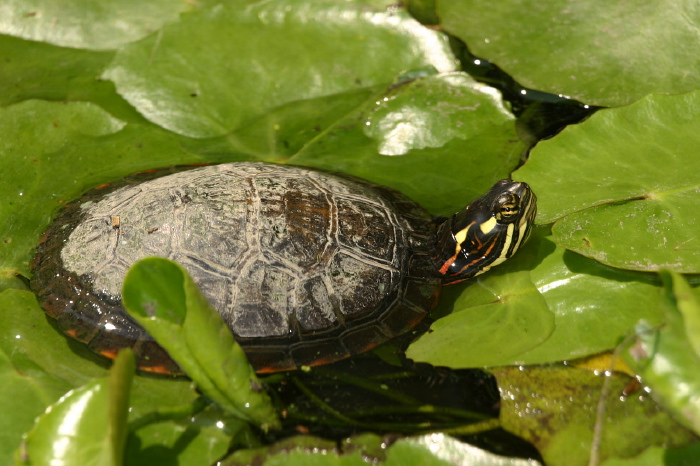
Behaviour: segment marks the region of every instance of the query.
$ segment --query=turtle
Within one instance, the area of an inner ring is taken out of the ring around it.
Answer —
[[[437,304],[442,286],[470,279],[507,260],[525,243],[536,215],[536,197],[527,184],[505,179],[497,182],[489,191],[449,218],[436,219],[421,206],[396,190],[350,176],[306,167],[258,162],[234,162],[216,165],[170,168],[139,173],[93,189],[62,207],[42,237],[34,255],[30,285],[43,308],[65,334],[87,345],[94,352],[113,358],[122,347],[133,347],[140,370],[164,374],[180,374],[177,364],[123,309],[120,293],[124,277],[131,264],[147,256],[162,256],[178,262],[186,269],[230,329],[256,371],[262,373],[289,370],[328,363],[363,352],[414,328]]]

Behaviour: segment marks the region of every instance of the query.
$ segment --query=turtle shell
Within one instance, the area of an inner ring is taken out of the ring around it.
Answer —
[[[260,163],[230,163],[179,171],[142,173],[94,190],[64,207],[45,234],[34,258],[32,286],[42,306],[66,334],[89,345],[93,351],[112,357],[123,347],[133,347],[141,369],[165,373],[179,372],[176,364],[123,309],[120,296],[123,279],[130,265],[146,256],[161,256],[180,262],[220,314],[258,372],[269,372],[331,362],[367,350],[413,327],[436,305],[442,280],[434,275],[430,254],[436,228],[428,212],[398,192],[359,180],[306,168]]]

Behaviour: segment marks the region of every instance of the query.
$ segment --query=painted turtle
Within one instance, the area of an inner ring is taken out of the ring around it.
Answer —
[[[120,298],[122,280],[131,263],[146,256],[163,256],[177,261],[185,267],[221,315],[259,373],[331,362],[369,349],[412,328],[436,305],[442,284],[460,282],[485,271],[509,258],[525,241],[536,214],[536,197],[525,183],[500,180],[486,194],[438,226],[423,208],[394,190],[349,177],[301,167],[241,162],[187,169],[136,174],[115,183],[93,189],[78,200],[65,206],[45,233],[34,258],[32,286],[42,306],[66,334],[85,343],[94,351],[112,358],[121,347],[133,346],[141,370],[174,374],[179,369],[162,348],[124,312]]]

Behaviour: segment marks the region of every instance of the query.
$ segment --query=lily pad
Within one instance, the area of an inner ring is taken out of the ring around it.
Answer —
[[[0,133],[14,135],[0,142],[0,193],[5,201],[0,206],[0,276],[18,274],[29,277],[29,257],[43,231],[60,205],[77,197],[87,189],[135,171],[177,163],[195,162],[202,159],[182,150],[175,140],[151,128],[127,124],[110,115],[94,104],[85,102],[68,104],[31,100],[0,109]]]
[[[650,93],[677,94],[700,88],[700,57],[694,52],[700,45],[697,29],[700,25],[700,13],[695,4],[676,0],[649,2],[645,0],[598,2],[566,2],[547,0],[534,3],[521,0],[490,1],[486,0],[436,0],[442,27],[466,42],[472,53],[495,63],[525,87],[571,97],[588,104],[600,106],[620,106],[628,104]]]
[[[650,96],[624,108],[601,110],[584,123],[569,127],[552,140],[542,142],[533,150],[529,162],[514,174],[514,178],[530,182],[540,198],[538,221],[544,223],[556,221],[553,230],[555,241],[567,248],[612,266],[636,270],[654,271],[663,268],[686,273],[700,273],[700,245],[695,234],[700,228],[695,208],[700,202],[700,161],[695,150],[700,142],[700,116],[688,110],[700,105],[700,91],[678,96]]]
[[[195,137],[213,137],[230,132],[247,120],[286,103],[347,92],[380,84],[389,85],[397,75],[418,69],[430,69],[442,72],[456,70],[457,64],[449,49],[446,37],[421,25],[401,9],[387,9],[384,1],[368,0],[339,3],[333,0],[284,0],[273,2],[256,2],[243,6],[232,3],[223,3],[182,15],[180,21],[164,26],[158,34],[121,48],[104,76],[115,82],[118,92],[149,120],[174,132]]]
[[[28,433],[16,455],[16,464],[49,464],[57,462],[67,465],[116,466],[109,437],[109,416],[104,415],[108,411],[109,399],[108,380],[98,379],[68,393],[39,418],[35,427]]]
[[[614,348],[641,318],[659,324],[663,318],[659,308],[661,296],[659,287],[646,275],[623,273],[603,266],[554,244],[546,226],[534,230],[529,241],[517,255],[492,272],[478,278],[464,289],[453,291],[459,296],[453,297],[449,287],[443,300],[451,305],[451,314],[438,320],[431,327],[431,331],[418,338],[408,349],[407,355],[419,361],[459,368],[520,364],[533,364],[578,358]]]
[[[478,83],[463,72],[427,76],[409,81],[372,96],[353,112],[337,120],[290,158],[289,163],[313,166],[351,174],[401,191],[436,215],[450,215],[484,193],[498,180],[507,177],[517,165],[527,145],[517,137],[513,116],[505,106],[498,91]]]
[[[114,49],[129,42],[139,39],[157,30],[165,23],[176,20],[181,12],[191,8],[188,2],[175,2],[168,0],[153,0],[142,2],[137,0],[94,2],[85,2],[78,0],[10,0],[3,2],[0,18],[0,33],[37,41],[68,47],[97,50]]]
[[[236,433],[245,432],[249,426],[241,421],[222,415],[221,411],[213,407],[196,414],[174,418],[164,418],[138,427],[128,438],[124,464],[130,466],[151,466],[155,464],[210,465],[217,463],[235,443],[232,439]]]
[[[481,287],[491,295],[489,302],[476,301],[471,304],[465,304],[469,298],[469,289],[461,295],[456,306],[465,305],[460,310],[440,319],[433,324],[429,332],[423,335],[408,348],[407,356],[418,361],[455,368],[479,367],[509,364],[520,360],[520,355],[546,341],[554,329],[554,316],[547,307],[546,303],[532,282],[529,272],[509,272],[506,276],[495,273],[489,277],[478,280],[474,287]],[[520,338],[512,338],[517,334]]]
[[[24,436],[22,444],[15,454],[16,464],[37,464],[94,465],[119,466],[123,464],[123,456],[126,437],[126,421],[128,414],[130,392],[135,366],[135,358],[130,348],[118,355],[108,377],[94,380],[83,386],[69,392],[37,418],[35,426]]]
[[[670,465],[687,466],[693,466],[697,461],[700,456],[700,442],[696,442],[684,447],[676,448],[650,447],[639,455],[633,457],[622,459],[608,459],[600,464],[604,466],[666,466]]]

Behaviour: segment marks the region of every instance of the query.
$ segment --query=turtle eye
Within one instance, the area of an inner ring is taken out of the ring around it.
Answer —
[[[500,207],[499,212],[500,215],[505,218],[509,218],[515,215],[517,215],[518,211],[517,205],[511,204],[507,205],[505,205]]]
[[[519,203],[517,198],[511,193],[507,193],[499,198],[493,211],[498,222],[508,222],[516,218],[519,213]]]

